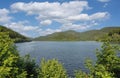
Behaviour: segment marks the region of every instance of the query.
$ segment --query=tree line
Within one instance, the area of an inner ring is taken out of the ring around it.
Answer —
[[[35,62],[35,60],[31,59],[29,55],[26,55],[23,57],[20,56],[18,51],[17,50],[13,40],[9,37],[6,33],[0,32],[0,78],[72,78],[68,75],[67,74],[66,69],[62,66],[62,62],[61,64],[57,59],[48,60],[42,59],[40,65],[37,65]],[[97,50],[96,55],[97,59],[95,63],[92,63],[92,60],[87,59],[85,63],[85,66],[89,69],[89,73],[84,72],[80,70],[76,71],[75,70],[74,78],[120,78],[120,58],[117,54],[119,47],[114,45],[112,45],[108,42],[110,41],[107,41],[103,43],[100,50]]]

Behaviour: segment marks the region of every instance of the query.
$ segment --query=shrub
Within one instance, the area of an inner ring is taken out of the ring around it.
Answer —
[[[39,73],[39,78],[67,78],[66,72],[61,63],[60,63],[55,59],[50,60],[46,61],[44,60],[46,59],[42,59],[40,68]]]
[[[16,64],[17,64],[19,57],[19,55],[13,43],[13,40],[8,37],[10,36],[6,35],[6,33],[0,33],[0,78],[14,78],[18,77],[16,78],[21,77],[25,78],[27,73],[25,73],[27,72],[23,70],[20,72],[18,71],[22,70],[18,68]]]

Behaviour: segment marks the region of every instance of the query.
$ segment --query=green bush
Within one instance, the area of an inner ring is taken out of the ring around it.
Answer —
[[[83,72],[79,70],[80,71],[76,71],[75,74],[75,78],[93,78],[93,77],[84,72]]]
[[[35,62],[36,61],[32,59],[31,60],[30,55],[25,55],[24,57],[20,57],[18,62],[17,65],[19,68],[20,69],[24,69],[27,73],[27,78],[37,78],[38,74],[38,70],[37,72],[38,67]]]
[[[37,78],[67,78],[66,72],[61,63],[60,63],[55,59],[50,60],[46,61],[44,60],[46,59],[42,59],[40,68],[39,73],[39,77]]]
[[[97,63],[99,65],[103,65],[106,70],[107,71],[114,74],[113,76],[116,77],[118,77],[118,73],[117,75],[118,72],[120,73],[120,68],[116,68],[120,66],[120,59],[117,55],[117,51],[119,50],[118,46],[114,45],[111,45],[110,42],[104,42],[101,50],[97,51],[97,52],[96,56],[97,54],[97,60],[98,58]],[[115,72],[116,70],[117,72]]]
[[[17,64],[19,57],[19,55],[13,43],[13,40],[9,38],[9,36],[5,34],[7,33],[0,33],[0,78],[16,78],[17,76],[17,78],[21,76],[24,78],[25,78],[27,73],[25,73],[27,72],[23,70],[20,72],[18,71],[22,70],[18,68],[16,64]]]
[[[116,55],[118,54],[116,53],[119,49],[117,46],[109,44],[111,43],[107,41],[108,42],[104,42],[103,45],[102,45],[100,50],[97,50],[96,57],[97,55],[97,60],[95,64],[92,63],[92,60],[88,59],[85,64],[86,66],[89,70],[90,71],[89,74],[87,74],[84,72],[80,71],[75,74],[76,78],[118,78],[120,77],[119,73],[120,75],[120,57]]]
[[[34,61],[27,55],[24,57],[20,57],[20,56],[17,50],[15,44],[14,46],[14,41],[8,36],[10,35],[6,35],[9,33],[6,33],[0,32],[0,78],[37,78],[37,69],[36,71],[37,67],[35,61]]]

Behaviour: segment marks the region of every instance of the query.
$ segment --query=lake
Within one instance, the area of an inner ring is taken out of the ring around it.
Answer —
[[[76,70],[80,69],[84,71],[87,71],[84,66],[84,63],[86,58],[90,58],[95,61],[96,60],[95,51],[96,53],[96,48],[98,48],[99,49],[102,44],[103,43],[92,41],[81,41],[69,42],[65,42],[49,41],[34,41],[32,42],[18,43],[16,44],[21,56],[23,56],[27,54],[30,54],[32,58],[35,58],[36,59],[36,63],[39,64],[42,58],[49,59],[55,58],[59,60],[67,70],[68,74],[72,76],[74,72],[74,70]]]

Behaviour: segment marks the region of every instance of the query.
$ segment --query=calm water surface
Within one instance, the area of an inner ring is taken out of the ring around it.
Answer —
[[[44,41],[34,41],[32,42],[19,43],[15,44],[17,45],[19,52],[20,50],[20,55],[23,56],[26,54],[30,54],[32,58],[35,58],[36,59],[36,63],[39,64],[42,58],[49,59],[55,58],[59,60],[64,66],[67,70],[69,75],[73,75],[74,71],[74,70],[81,69],[84,71],[87,71],[84,66],[84,62],[87,57],[91,58],[92,60],[96,60],[95,54],[96,50],[96,48],[100,48],[100,47],[102,43],[93,41],[88,41],[72,42],[60,42]]]

